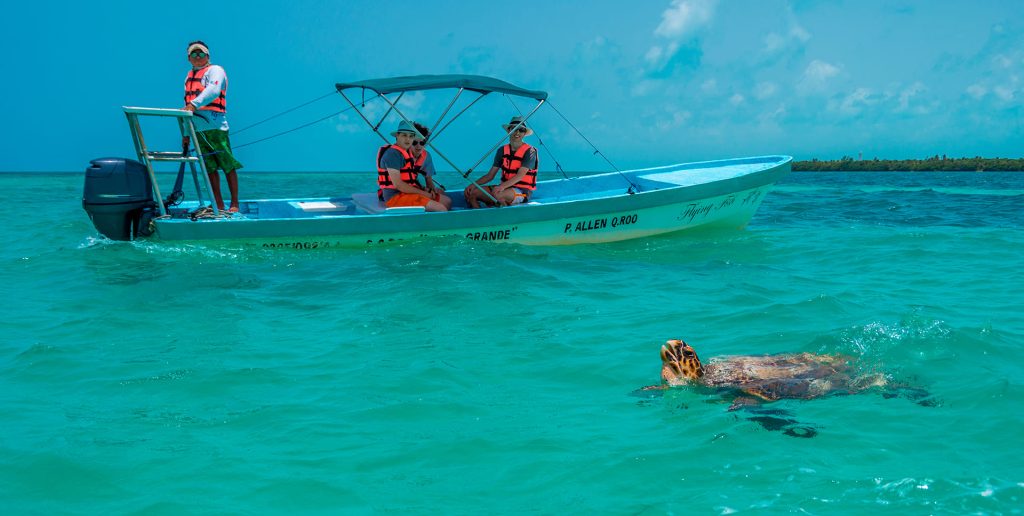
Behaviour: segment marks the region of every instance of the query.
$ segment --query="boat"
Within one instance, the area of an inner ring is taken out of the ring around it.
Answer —
[[[452,195],[453,208],[446,212],[427,212],[421,207],[386,208],[374,191],[335,197],[240,200],[240,212],[225,214],[206,201],[210,187],[203,162],[194,151],[162,152],[148,150],[141,130],[140,117],[170,117],[176,119],[183,135],[197,141],[190,110],[124,107],[138,158],[97,158],[86,169],[83,206],[99,233],[111,239],[243,245],[265,248],[312,249],[361,246],[441,236],[456,236],[476,241],[505,242],[532,245],[563,245],[620,241],[700,228],[745,228],[772,186],[790,172],[791,156],[777,155],[706,161],[538,181],[536,190],[527,203],[497,208],[469,209],[461,195]],[[335,88],[386,143],[391,141],[378,130],[388,113],[374,122],[361,109],[367,92],[384,100],[402,120],[412,122],[398,109],[398,100],[407,92],[435,89],[455,89],[455,97],[433,126],[428,144],[434,155],[446,161],[465,177],[505,142],[501,140],[465,173],[436,148],[437,135],[484,95],[495,93],[532,99],[538,102],[522,119],[523,125],[546,102],[547,92],[527,90],[491,77],[467,75],[427,75],[338,83]],[[175,204],[173,196],[163,201],[153,165],[165,161],[181,164],[175,194],[179,192],[185,165],[190,166],[197,200]],[[467,91],[480,95],[451,119],[445,119],[460,95]],[[361,89],[364,98],[358,104],[347,95]],[[367,186],[374,185],[375,171],[367,171]]]

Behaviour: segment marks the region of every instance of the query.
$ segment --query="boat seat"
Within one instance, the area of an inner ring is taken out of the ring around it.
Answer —
[[[339,212],[344,211],[347,207],[345,203],[332,201],[294,201],[288,203],[293,207],[304,212],[322,213],[325,212]]]
[[[376,193],[356,193],[352,195],[352,201],[361,210],[369,214],[399,214],[417,212],[424,212],[426,208],[417,206],[405,207],[387,208],[382,201],[379,200]]]
[[[354,193],[352,196],[352,201],[358,208],[367,213],[373,214],[377,214],[382,212],[386,209],[383,203],[378,198],[376,193]]]

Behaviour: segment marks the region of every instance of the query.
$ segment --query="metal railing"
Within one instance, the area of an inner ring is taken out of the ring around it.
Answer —
[[[187,163],[191,170],[199,205],[204,206],[203,187],[204,185],[212,200],[212,187],[204,162],[199,153],[197,135],[193,121],[193,113],[187,110],[177,109],[134,107],[123,106],[126,115],[139,161],[145,165],[150,178],[161,216],[167,214],[153,166],[153,162],[172,162]],[[143,116],[164,117],[176,118],[182,138],[188,137],[192,143],[191,149],[187,148],[180,152],[152,151],[147,148],[139,119]],[[211,206],[215,215],[219,215],[220,211],[212,201]],[[201,187],[199,175],[202,179]]]

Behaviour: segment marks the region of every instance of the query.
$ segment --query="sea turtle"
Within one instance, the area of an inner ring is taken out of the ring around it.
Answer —
[[[879,374],[866,374],[858,375],[852,366],[852,358],[839,355],[827,355],[808,353],[764,355],[748,355],[716,357],[703,364],[691,346],[681,340],[675,339],[666,342],[661,349],[663,385],[651,388],[663,388],[693,384],[739,393],[742,405],[759,400],[772,401],[787,398],[808,399],[837,394],[852,394],[874,387],[881,387],[887,384],[886,376]]]
[[[794,437],[813,437],[817,432],[812,426],[800,424],[786,410],[759,408],[760,403],[786,399],[811,399],[834,395],[853,394],[879,387],[884,397],[907,397],[922,405],[931,406],[927,391],[888,381],[885,375],[878,373],[863,373],[856,368],[854,357],[808,353],[728,356],[711,358],[707,363],[702,363],[693,348],[682,340],[668,340],[661,350],[663,384],[645,387],[644,391],[666,389],[677,386],[694,385],[720,391],[733,401],[729,411],[742,409],[752,414],[748,419],[758,423],[768,430],[779,430]]]

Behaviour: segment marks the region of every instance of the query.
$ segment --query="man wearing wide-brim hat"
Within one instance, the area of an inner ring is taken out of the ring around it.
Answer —
[[[536,148],[524,142],[523,138],[533,134],[533,130],[527,127],[523,118],[518,116],[501,126],[509,136],[509,143],[497,149],[492,166],[488,172],[468,186],[464,191],[467,203],[472,208],[479,208],[481,202],[492,207],[496,201],[499,206],[508,206],[528,202],[536,186],[537,169],[539,162]],[[482,186],[491,181],[500,169],[502,173],[499,184],[494,186]]]
[[[439,193],[431,193],[422,187],[418,177],[421,171],[415,167],[415,161],[410,148],[415,140],[423,141],[424,137],[409,121],[402,120],[395,131],[390,134],[396,138],[395,143],[381,147],[377,153],[379,196],[387,208],[422,206],[426,211],[437,212],[447,211],[446,206],[440,202]]]

